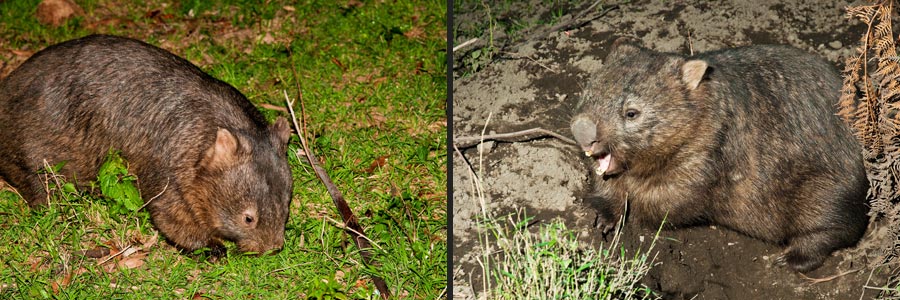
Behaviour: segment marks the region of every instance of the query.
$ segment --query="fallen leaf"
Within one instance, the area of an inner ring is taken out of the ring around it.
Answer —
[[[154,232],[155,233],[142,244],[142,250],[146,250],[154,246],[158,243],[158,237],[159,239],[158,233]]]
[[[369,119],[370,118],[372,122],[372,126],[379,127],[386,121],[386,117],[381,113],[377,111],[371,111],[369,115]]]
[[[141,267],[144,263],[143,257],[128,257],[118,262],[118,265],[120,268],[133,269]]]
[[[388,154],[383,156],[379,157],[372,162],[369,167],[364,170],[365,173],[372,173],[376,168],[380,168],[385,165],[386,159],[388,158]]]
[[[419,27],[413,27],[408,31],[404,33],[404,36],[411,39],[421,39],[425,37],[425,32],[423,28]]]
[[[345,277],[345,273],[341,270],[337,270],[335,273],[334,277],[335,281],[339,283],[343,283],[344,277]]]
[[[351,8],[358,8],[363,6],[363,4],[361,1],[355,0],[350,0],[347,5]]]
[[[270,44],[268,45],[275,43],[275,39],[268,31],[264,36],[261,41],[265,44]]]
[[[423,62],[421,61],[417,61],[416,66],[416,67],[413,73],[419,75],[417,74],[421,74],[423,69]]]
[[[26,58],[31,56],[35,53],[33,51],[21,50],[17,50],[14,49],[9,51],[11,52],[17,56],[22,57],[26,57]]]
[[[290,12],[294,12],[296,10],[293,6],[289,6],[290,5],[286,6],[283,6],[282,10],[283,8],[286,11]]]
[[[192,282],[196,280],[199,276],[201,273],[202,272],[198,269],[195,269],[190,271],[186,278],[188,282]]]
[[[358,279],[355,284],[355,287],[358,288],[363,288],[367,286],[368,284],[368,282],[366,280],[362,279]]]
[[[110,254],[110,249],[105,247],[99,246],[97,246],[92,249],[88,250],[84,250],[80,252],[80,255],[90,258],[101,258]]]
[[[72,17],[84,14],[84,10],[71,0],[43,0],[38,6],[36,12],[36,17],[41,24],[56,26],[60,25]]]
[[[138,251],[139,251],[139,249],[135,247],[130,247],[126,249],[122,252],[121,256],[124,257],[130,257],[130,256]]]
[[[331,61],[344,71],[346,71],[346,67],[336,58],[331,58]]]

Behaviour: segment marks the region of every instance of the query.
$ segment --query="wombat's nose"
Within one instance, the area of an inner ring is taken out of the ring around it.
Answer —
[[[571,129],[574,137],[576,141],[581,147],[585,149],[590,148],[592,143],[596,140],[597,134],[597,128],[594,122],[586,117],[582,116],[577,116],[573,121],[571,125]]]

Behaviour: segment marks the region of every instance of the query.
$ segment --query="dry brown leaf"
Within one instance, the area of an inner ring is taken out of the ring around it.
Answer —
[[[370,111],[369,116],[369,117],[371,121],[371,126],[380,127],[386,121],[386,117],[381,113],[373,110],[374,111]]]
[[[408,31],[404,33],[404,36],[411,39],[423,39],[425,36],[425,30],[421,27],[416,26],[412,28]]]
[[[118,268],[133,269],[138,268],[144,265],[144,257],[141,257],[135,256],[133,257],[129,257],[125,258],[118,262]]]
[[[116,264],[108,263],[101,266],[105,273],[112,273],[116,271],[117,270],[117,266]]]
[[[388,155],[384,155],[375,159],[370,165],[370,166],[363,171],[366,173],[372,173],[375,169],[380,168],[384,166],[386,162],[386,160],[389,156]]]
[[[190,271],[186,278],[188,282],[192,282],[194,281],[200,276],[201,272],[199,269],[195,269]]]
[[[81,251],[81,255],[86,257],[98,259],[108,255],[110,254],[110,249],[105,247],[99,246],[97,246],[92,249],[86,250]]]
[[[266,32],[264,36],[261,40],[262,43],[271,45],[272,44],[276,42],[275,38],[268,32]]]
[[[347,5],[348,7],[353,8],[358,8],[363,6],[364,4],[363,2],[356,0],[350,0]]]
[[[144,241],[141,248],[144,250],[148,250],[154,246],[158,243],[159,237],[158,233],[154,231],[153,235],[149,237],[146,241]]]
[[[297,10],[292,6],[288,6],[290,5],[286,6],[282,6],[284,7],[282,9],[289,12],[293,12]]]
[[[47,25],[58,26],[74,16],[83,15],[84,13],[83,9],[71,0],[43,0],[38,6],[36,12],[36,18],[43,24]]]
[[[14,54],[16,54],[15,55],[23,58],[27,58],[33,55],[35,51],[19,50],[14,49],[9,51]]]

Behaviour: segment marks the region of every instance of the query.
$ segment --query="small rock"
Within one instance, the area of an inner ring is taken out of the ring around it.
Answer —
[[[834,49],[839,49],[843,47],[842,42],[838,41],[833,41],[827,44]]]

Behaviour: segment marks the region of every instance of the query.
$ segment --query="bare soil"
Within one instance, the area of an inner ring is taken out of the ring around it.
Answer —
[[[593,3],[533,1],[509,4],[461,3],[454,7],[454,46],[476,37],[480,40],[455,52],[453,95],[453,137],[479,136],[490,113],[492,117],[485,133],[503,133],[540,126],[570,137],[568,125],[581,92],[591,73],[600,68],[612,42],[621,35],[637,38],[649,49],[687,54],[752,44],[787,44],[823,56],[841,69],[844,58],[852,53],[865,29],[863,24],[847,18],[844,7],[866,2],[838,0],[808,1],[635,1],[623,4],[582,26],[570,21]],[[878,292],[865,286],[878,287],[886,283],[888,271],[878,267],[887,225],[877,219],[857,247],[837,252],[821,268],[805,276],[772,264],[781,251],[780,245],[768,244],[726,229],[709,226],[663,231],[656,248],[659,253],[657,264],[641,282],[668,299],[873,299]],[[475,257],[479,252],[475,222],[482,209],[473,189],[469,164],[478,173],[486,192],[486,205],[496,216],[523,208],[540,222],[559,217],[587,243],[596,246],[604,240],[595,224],[596,212],[582,197],[591,191],[589,163],[575,147],[551,138],[516,143],[486,142],[482,159],[476,146],[453,154],[453,233],[454,299],[475,299],[480,292],[481,272]],[[490,27],[490,19],[496,20],[493,44],[499,51],[493,59],[473,65],[472,55],[491,45],[490,37],[477,29]],[[624,247],[639,247],[641,239],[652,237],[656,228],[624,227]],[[613,4],[604,4],[603,8],[589,11],[581,20],[598,15]],[[810,278],[825,278],[840,274],[833,279],[815,284]],[[564,30],[552,30],[555,24],[575,24]]]

